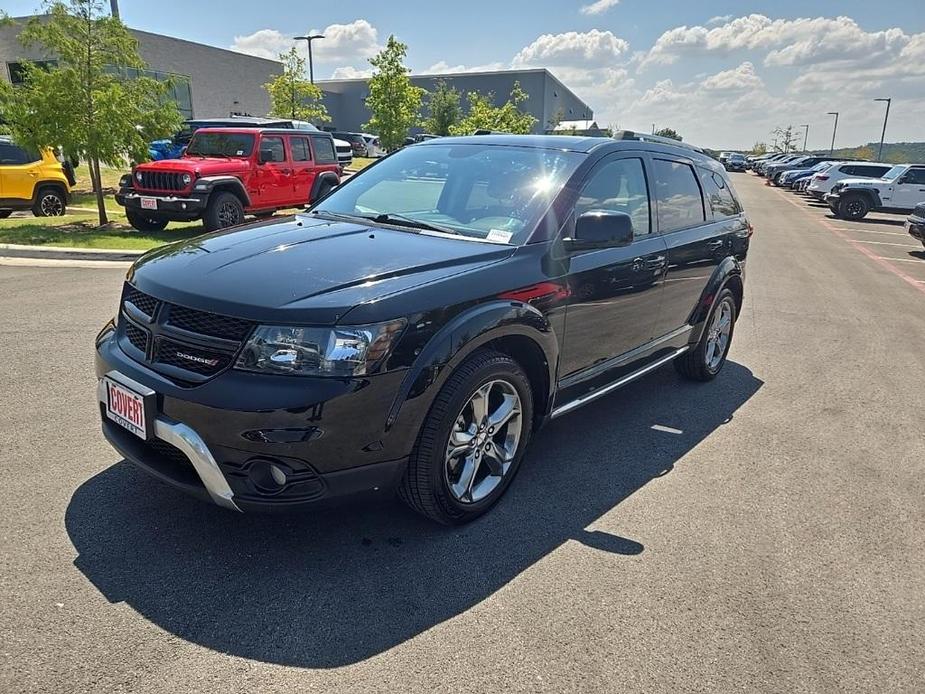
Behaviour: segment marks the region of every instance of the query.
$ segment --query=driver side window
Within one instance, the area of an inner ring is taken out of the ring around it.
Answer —
[[[639,238],[651,233],[649,196],[642,159],[628,158],[610,161],[597,168],[583,186],[575,208],[576,216],[592,210],[604,210],[628,214],[633,222],[634,237]]]

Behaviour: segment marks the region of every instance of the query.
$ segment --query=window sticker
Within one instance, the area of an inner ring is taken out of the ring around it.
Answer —
[[[495,229],[491,229],[485,240],[490,242],[503,243],[508,243],[514,234],[511,232]]]

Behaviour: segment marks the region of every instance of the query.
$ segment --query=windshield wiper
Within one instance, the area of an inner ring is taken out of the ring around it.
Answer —
[[[387,223],[395,225],[453,235],[466,235],[461,232],[452,228],[412,218],[401,214],[393,213],[381,213],[374,216],[367,217],[376,222],[383,223]]]
[[[350,221],[360,220],[367,221],[373,218],[365,215],[342,213],[321,209],[317,209],[315,210],[311,210],[311,215],[324,216],[334,219],[340,219]]]

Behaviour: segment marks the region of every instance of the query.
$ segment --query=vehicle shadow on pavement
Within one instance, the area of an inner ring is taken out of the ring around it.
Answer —
[[[159,627],[183,639],[232,655],[261,661],[312,668],[336,667],[370,658],[460,614],[484,600],[568,540],[618,555],[637,555],[645,550],[637,541],[586,528],[647,483],[670,472],[679,459],[725,423],[764,384],[745,367],[730,361],[718,379],[710,384],[692,384],[664,369],[554,423],[539,433],[515,482],[494,511],[464,528],[445,528],[426,521],[391,499],[359,502],[308,514],[240,515],[191,499],[155,481],[125,461],[109,467],[77,488],[66,511],[66,529],[78,553],[74,564],[110,602],[124,602]],[[651,429],[656,424],[682,431],[678,434]]]

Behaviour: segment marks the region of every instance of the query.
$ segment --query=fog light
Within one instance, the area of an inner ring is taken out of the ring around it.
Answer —
[[[286,485],[288,480],[286,467],[278,463],[259,459],[252,461],[248,468],[248,478],[253,485],[258,491],[269,494],[273,494],[282,490]]]
[[[181,209],[186,210],[187,206],[188,205],[184,202],[185,203],[181,203]]]

